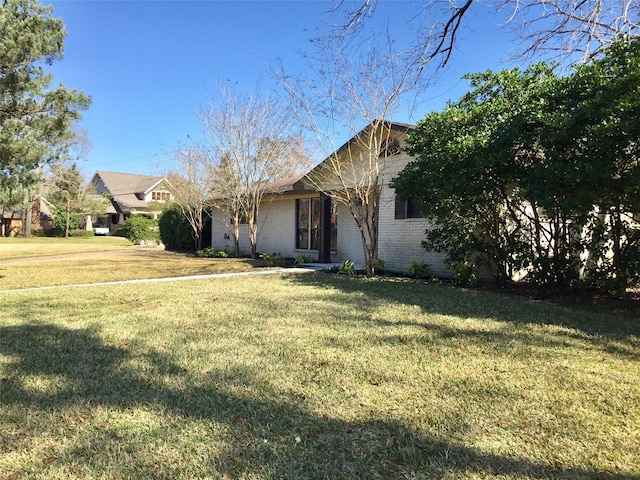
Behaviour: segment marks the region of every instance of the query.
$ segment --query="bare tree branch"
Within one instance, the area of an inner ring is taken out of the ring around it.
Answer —
[[[239,231],[237,227],[241,216],[246,219],[249,231],[249,240],[252,258],[257,257],[258,226],[257,219],[261,203],[271,182],[295,176],[309,168],[309,160],[305,153],[303,138],[296,130],[292,115],[277,98],[262,95],[259,91],[251,95],[238,95],[224,88],[216,99],[210,99],[207,108],[200,111],[200,118],[205,125],[213,157],[219,159],[216,171],[216,194],[233,219],[233,232],[237,251]]]
[[[360,41],[316,42],[316,52],[306,57],[311,75],[303,78],[287,76],[283,66],[274,74],[280,81],[293,108],[296,118],[305,129],[314,134],[325,150],[325,160],[305,177],[313,187],[346,208],[359,230],[368,274],[373,275],[377,257],[379,201],[381,189],[385,182],[388,155],[384,145],[397,135],[387,120],[396,113],[401,97],[415,89],[415,68],[411,68],[412,57],[394,50],[393,42],[388,32],[379,32]],[[351,139],[341,147],[338,142]]]
[[[176,156],[176,161],[180,169],[175,172],[167,172],[165,176],[170,184],[174,202],[182,214],[188,221],[192,229],[192,234],[195,244],[196,251],[202,249],[202,234],[213,199],[214,185],[215,178],[212,174],[213,166],[213,161],[209,156],[207,151],[200,146],[194,145],[188,149],[179,151]]]
[[[494,10],[497,22],[512,28],[515,42],[520,45],[513,56],[528,59],[533,58],[566,61],[573,63],[587,60],[597,55],[614,40],[622,36],[636,37],[640,32],[640,0],[496,0],[486,3],[475,0],[425,0],[419,3],[419,11],[410,17],[409,23],[417,25],[421,33],[412,48],[421,72],[437,58],[436,72],[450,61],[453,50],[460,40],[460,27],[472,6],[477,10],[482,8]],[[333,14],[343,16],[346,20],[333,34],[334,38],[344,39],[361,34],[369,17],[373,16],[378,0],[364,0],[355,7],[348,8],[344,1],[338,2]]]

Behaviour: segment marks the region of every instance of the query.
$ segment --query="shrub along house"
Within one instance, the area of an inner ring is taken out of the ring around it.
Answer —
[[[343,161],[351,166],[356,174],[342,179],[347,182],[358,182],[354,178],[362,179],[361,173],[374,168],[378,200],[375,214],[378,218],[376,257],[384,261],[385,269],[402,272],[414,261],[428,264],[432,274],[445,276],[450,274],[444,263],[445,254],[425,251],[421,245],[430,222],[421,217],[419,207],[410,201],[399,201],[389,184],[392,178],[414,159],[402,150],[407,134],[415,127],[391,122],[379,122],[379,128],[385,129],[385,142],[378,142],[380,150],[375,155],[363,154],[362,150],[368,148],[359,139],[367,135],[373,124],[369,125],[304,176],[278,182],[269,186],[258,213],[258,248],[260,252],[277,253],[286,257],[297,257],[302,254],[320,263],[340,263],[349,259],[359,266],[364,264],[365,256],[360,230],[343,199],[345,188],[330,164]],[[228,215],[222,210],[213,213],[212,248],[233,251],[234,243],[230,233]],[[249,247],[245,224],[240,226],[240,253],[248,253]],[[369,163],[372,158],[375,165]]]
[[[172,200],[169,183],[164,177],[101,171],[97,171],[90,184],[95,186],[95,193],[99,195],[105,194],[110,198],[111,204],[106,211],[106,217],[99,217],[92,223],[97,227],[108,227],[111,234],[123,225],[125,220],[132,215],[141,215],[154,219],[158,217],[163,204]]]

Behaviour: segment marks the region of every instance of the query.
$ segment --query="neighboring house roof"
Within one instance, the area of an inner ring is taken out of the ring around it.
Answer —
[[[164,182],[168,183],[164,177],[103,171],[97,171],[92,182],[97,185],[100,180],[112,198],[112,208],[107,208],[107,213],[120,213],[130,211],[133,209],[146,209],[149,203],[143,199],[147,194]]]
[[[97,171],[96,174],[102,181],[111,194],[116,195],[136,193],[148,193],[165,179],[159,176],[152,176],[114,172],[102,171]]]
[[[49,219],[53,219],[52,209],[55,210],[55,207],[48,201],[43,197],[41,196],[39,197],[40,201],[40,217],[43,218]]]
[[[49,220],[53,218],[51,211],[51,209],[55,209],[55,207],[43,197],[39,195],[33,199],[32,209],[37,206],[37,211],[41,219],[47,219]],[[6,210],[0,206],[0,210],[2,211],[0,216],[5,219],[22,219],[23,215],[22,209],[17,209],[13,211]]]

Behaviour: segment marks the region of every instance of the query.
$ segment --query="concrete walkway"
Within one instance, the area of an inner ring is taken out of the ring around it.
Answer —
[[[315,266],[304,266],[306,267],[274,269],[264,269],[241,272],[235,272],[212,274],[157,278],[147,279],[137,279],[95,283],[33,287],[18,289],[0,290],[0,293],[6,293],[45,290],[68,288],[104,286],[115,285],[143,283],[153,283],[208,279],[222,278],[239,276],[268,275],[289,273],[306,273],[315,272],[320,269]],[[327,267],[324,264],[323,268]]]

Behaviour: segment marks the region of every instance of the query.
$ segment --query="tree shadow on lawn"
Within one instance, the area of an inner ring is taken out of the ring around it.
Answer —
[[[487,453],[452,439],[413,430],[395,419],[383,420],[366,418],[343,420],[305,410],[304,400],[277,391],[243,367],[221,370],[212,369],[208,378],[198,380],[161,352],[138,353],[134,350],[105,344],[94,330],[63,329],[46,323],[0,327],[0,354],[9,359],[0,378],[0,403],[6,406],[17,406],[30,412],[47,411],[63,419],[68,409],[80,409],[89,418],[94,408],[130,411],[142,406],[153,409],[158,416],[171,415],[170,425],[180,421],[174,418],[225,426],[222,433],[207,440],[213,443],[222,442],[223,448],[211,452],[211,457],[191,465],[164,464],[146,454],[139,459],[133,450],[137,445],[158,442],[158,438],[177,434],[168,425],[166,432],[149,433],[150,438],[144,439],[145,432],[135,431],[115,434],[105,425],[65,429],[68,447],[54,453],[57,465],[74,464],[94,476],[145,478],[172,478],[228,474],[232,478],[251,476],[274,478],[439,478],[453,474],[462,477],[469,475],[495,476],[502,475],[534,479],[586,479],[623,480],[640,479],[640,475],[625,474],[581,468],[561,468],[523,458]],[[23,383],[27,377],[49,375],[64,380],[52,391],[36,391]],[[14,425],[20,435],[38,435],[50,428],[59,436],[64,424],[59,425],[36,425],[38,432],[26,431],[24,426]],[[246,384],[262,394],[253,396],[240,394],[232,386]],[[107,463],[93,462],[100,451],[116,452]],[[185,445],[172,445],[169,437],[164,447],[184,449]],[[142,370],[132,367],[131,360],[148,367]],[[166,378],[181,379],[180,387]],[[11,420],[0,417],[3,424]],[[21,472],[4,472],[10,476]]]
[[[345,304],[343,294],[360,296],[359,306],[366,322],[368,313],[373,313],[378,306],[390,303],[419,308],[422,313],[467,318],[487,319],[506,323],[503,331],[460,330],[440,324],[391,319],[367,319],[373,323],[388,326],[414,326],[431,330],[443,337],[472,337],[495,344],[511,338],[518,338],[527,344],[535,346],[569,346],[572,341],[591,342],[594,347],[614,354],[636,358],[640,355],[640,316],[563,306],[506,293],[476,289],[466,289],[406,279],[369,278],[316,273],[318,274],[290,276],[291,283],[325,289],[333,289],[337,292],[334,298],[336,306]],[[553,340],[542,333],[537,334],[529,328],[522,328],[532,325],[563,327],[553,332]]]

